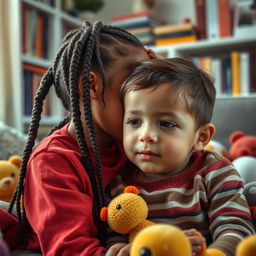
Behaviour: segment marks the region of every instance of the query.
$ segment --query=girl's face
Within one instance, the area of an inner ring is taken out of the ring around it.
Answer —
[[[104,104],[101,96],[96,100],[92,100],[92,106],[93,116],[95,124],[95,129],[97,136],[99,142],[102,147],[106,147],[110,145],[113,137],[122,142],[122,134],[123,112],[123,104],[120,92],[120,89],[122,84],[128,76],[131,71],[128,67],[134,64],[135,62],[144,60],[149,59],[147,53],[143,50],[139,50],[135,48],[131,48],[126,50],[132,53],[128,56],[124,56],[115,61],[112,68],[111,67],[107,73],[106,71],[106,85],[104,93]]]
[[[124,122],[123,126],[124,136],[123,142],[125,151],[129,159],[145,173],[164,173],[173,171],[175,173],[187,160],[197,139],[198,133],[195,129],[195,121],[193,116],[188,112],[187,105],[182,93],[179,94],[172,92],[170,83],[164,83],[156,88],[152,88],[128,92],[125,96],[124,106],[125,106]]]

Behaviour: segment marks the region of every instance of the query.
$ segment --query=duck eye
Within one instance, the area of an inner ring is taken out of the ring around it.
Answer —
[[[119,204],[117,206],[116,204],[116,209],[119,210],[123,207]]]
[[[142,256],[149,256],[154,255],[150,252],[152,251],[148,248],[142,248],[140,251],[139,255]]]

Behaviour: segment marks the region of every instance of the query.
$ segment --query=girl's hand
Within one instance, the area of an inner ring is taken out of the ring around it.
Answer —
[[[131,244],[123,243],[119,242],[121,243],[117,243],[111,246],[110,247],[107,251],[105,255],[106,256],[129,256],[129,252],[130,246],[127,250],[128,245],[129,247],[130,245]]]
[[[144,46],[144,48],[146,52],[150,58],[151,59],[155,59],[156,58],[160,59],[164,59],[164,57],[157,53],[153,50],[149,48],[146,46]]]
[[[196,256],[201,250],[205,250],[206,249],[205,238],[195,229],[188,229],[190,230],[185,230],[183,231],[185,235],[186,235],[190,242],[192,247],[192,256]]]

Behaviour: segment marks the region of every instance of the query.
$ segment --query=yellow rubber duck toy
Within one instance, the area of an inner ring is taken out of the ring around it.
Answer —
[[[145,201],[142,197],[138,195],[139,191],[137,187],[133,186],[128,186],[124,188],[124,192],[110,201],[108,207],[103,207],[101,210],[100,217],[102,221],[107,221],[109,226],[116,232],[123,234],[129,234],[129,242],[131,242],[137,233],[142,229],[147,226],[152,225],[156,223],[150,221],[146,219],[148,214],[148,209],[147,205]]]

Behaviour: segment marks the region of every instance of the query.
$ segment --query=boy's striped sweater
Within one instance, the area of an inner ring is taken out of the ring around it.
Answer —
[[[201,232],[206,238],[209,246],[223,251],[229,256],[233,256],[235,252],[235,248],[237,243],[246,236],[255,232],[249,208],[243,192],[243,183],[235,168],[229,160],[209,151],[202,151],[193,154],[189,164],[181,174],[171,177],[166,174],[154,181],[151,174],[150,178],[135,167],[131,167],[118,176],[110,185],[109,190],[111,198],[112,198],[123,192],[124,187],[128,185],[136,185],[140,190],[140,194],[147,202],[149,209],[149,214],[148,219],[157,222],[174,224],[183,229],[189,229],[194,228]]]

